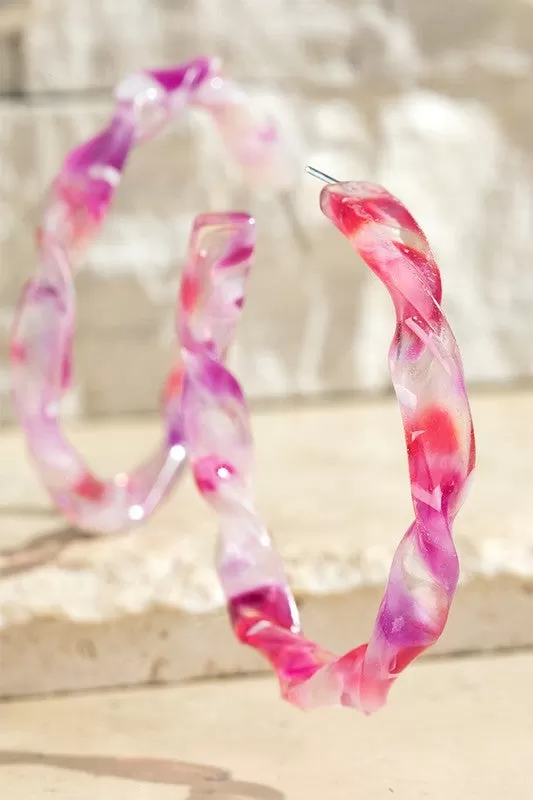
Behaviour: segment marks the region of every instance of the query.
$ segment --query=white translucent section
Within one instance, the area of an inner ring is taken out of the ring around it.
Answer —
[[[101,164],[95,164],[88,169],[88,174],[92,179],[104,181],[113,187],[118,186],[121,178],[121,172],[112,166]]]
[[[281,558],[274,549],[269,534],[253,511],[247,512],[243,509],[231,515],[224,515],[221,519],[220,540],[217,559],[220,578],[226,595],[232,597],[254,590],[269,584],[286,585],[287,579]]]
[[[60,316],[60,308],[55,294],[29,300],[23,309],[17,322],[16,335],[17,345],[25,351],[24,360],[13,367],[12,380],[13,387],[22,416],[29,419],[46,413],[48,403],[59,399],[60,389],[60,358],[62,335],[62,320]]]
[[[401,384],[397,384],[395,387],[396,396],[400,404],[408,410],[412,411],[416,410],[417,404],[417,398],[415,392],[410,390],[405,386]]]
[[[185,403],[183,409],[183,418],[184,430],[188,443],[189,454],[193,462],[198,462],[205,458],[220,457],[221,462],[228,461],[240,476],[249,474],[252,459],[251,450],[251,437],[246,409],[242,407],[239,399],[217,394],[213,388],[201,384],[197,377],[191,378],[185,395]]]
[[[216,76],[205,82],[196,90],[193,100],[195,104],[205,106],[226,113],[230,112],[230,108],[235,107],[240,107],[245,108],[249,102],[245,91],[230,79]]]
[[[426,505],[430,508],[440,513],[442,506],[442,490],[440,486],[435,487],[433,491],[429,492],[422,487],[416,484],[412,484],[412,495],[414,499]]]
[[[145,72],[139,71],[128,75],[119,83],[115,90],[115,99],[120,103],[125,103],[138,104],[146,101],[153,102],[166,94],[162,86],[153,78]]]
[[[73,498],[73,505],[76,510],[76,519],[79,519],[84,530],[101,533],[114,532],[128,524],[128,519],[132,522],[138,522],[143,517],[134,513],[132,517],[129,513],[133,504],[127,488],[109,484],[105,497],[105,501],[93,502],[89,500]]]
[[[47,254],[52,248],[56,250],[59,248],[66,252],[70,252],[73,244],[74,236],[74,220],[68,204],[59,194],[53,192],[43,214],[41,228],[43,233],[41,247]]]
[[[86,472],[84,464],[74,448],[65,445],[62,437],[55,424],[43,425],[40,418],[38,431],[29,439],[32,452],[37,459],[39,471],[46,486],[52,491],[69,490],[81,480]]]
[[[193,103],[212,112],[217,123],[224,144],[242,171],[242,176],[248,184],[258,190],[290,188],[296,182],[298,157],[288,145],[287,140],[281,138],[276,125],[268,119],[262,108],[256,107],[252,99],[233,81],[217,76],[201,85],[192,99]]]
[[[137,72],[129,75],[119,84],[115,92],[115,97],[121,109],[133,117],[136,130],[136,139],[140,142],[151,138],[157,134],[169,120],[170,108],[168,94],[157,81],[144,72]]]
[[[345,679],[342,669],[334,662],[327,663],[307,680],[291,688],[291,701],[303,709],[317,708],[322,706],[341,707],[341,696],[346,692]],[[359,707],[357,699],[352,697],[351,699],[353,707]]]

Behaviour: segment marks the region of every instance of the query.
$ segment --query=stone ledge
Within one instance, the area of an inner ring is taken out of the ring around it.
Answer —
[[[199,800],[206,797],[223,800],[341,800],[348,798],[407,800],[466,798],[470,800],[498,800],[502,797],[529,800],[533,794],[531,763],[531,725],[533,653],[492,657],[434,661],[413,665],[393,690],[388,707],[370,720],[354,712],[330,709],[304,714],[278,700],[275,681],[263,678],[203,683],[186,686],[1,704],[0,779],[9,800],[25,800],[50,795],[56,800],[93,800],[96,796],[112,800]]]
[[[129,685],[255,671],[265,666],[253,653],[233,642],[223,610],[223,601],[213,568],[215,522],[187,481],[146,527],[128,536],[96,540],[77,537],[54,516],[26,461],[23,444],[17,431],[5,431],[0,438],[0,514],[3,521],[3,548],[0,559],[0,694],[7,696],[105,686]],[[382,592],[393,550],[411,518],[404,450],[398,413],[392,400],[256,413],[254,420],[257,450],[256,478],[258,505],[282,552],[302,608],[306,631],[338,651],[366,639]],[[480,464],[473,491],[457,521],[456,536],[462,564],[462,584],[445,634],[434,652],[446,653],[533,646],[533,556],[532,503],[529,497],[530,455],[533,451],[532,394],[506,394],[473,398]],[[136,461],[157,438],[156,422],[139,420],[73,426],[72,435],[92,464],[107,474]]]

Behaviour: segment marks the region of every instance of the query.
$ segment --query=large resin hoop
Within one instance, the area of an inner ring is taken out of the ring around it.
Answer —
[[[181,473],[186,454],[182,433],[180,389],[181,365],[177,365],[168,378],[162,405],[165,427],[163,440],[155,453],[134,470],[104,481],[94,475],[60,429],[60,404],[72,380],[72,346],[75,316],[74,273],[82,254],[106,218],[132,148],[158,134],[189,106],[208,112],[247,182],[257,185],[285,186],[289,172],[287,153],[272,122],[258,122],[243,91],[221,73],[216,59],[200,58],[173,69],[144,71],[128,76],[115,91],[115,109],[109,124],[95,137],[70,152],[51,188],[37,236],[39,272],[25,287],[12,332],[10,355],[11,359],[14,402],[36,470],[59,510],[80,529],[93,533],[112,533],[145,520],[168,494]],[[204,254],[196,249],[199,231],[194,230],[181,292],[181,312],[187,316],[193,286],[203,279],[189,269],[193,263],[204,270]],[[223,346],[214,338],[216,356],[222,357],[233,334],[232,326],[225,329]],[[217,295],[222,305],[210,307],[217,320],[227,314],[226,299]],[[227,214],[217,221],[241,228],[242,216]],[[253,245],[246,233],[246,254],[250,258]],[[217,261],[216,249],[209,252],[209,258]],[[236,315],[231,312],[231,321],[236,324]]]
[[[216,356],[194,348],[186,355],[195,365],[185,380],[183,395],[184,433],[196,482],[203,496],[216,509],[220,524],[219,572],[234,630],[240,641],[255,648],[269,660],[278,675],[283,697],[303,709],[321,705],[348,705],[369,714],[382,706],[396,677],[421,653],[435,643],[443,631],[458,580],[459,566],[452,536],[453,521],[462,502],[475,461],[474,435],[458,346],[440,306],[442,296],[440,274],[423,231],[403,205],[383,188],[368,183],[331,183],[321,193],[321,208],[387,288],[396,310],[397,325],[389,355],[390,368],[404,426],[415,520],[399,543],[370,641],[338,657],[302,635],[297,609],[280,558],[267,531],[254,508],[250,482],[252,444],[248,411],[240,385]]]

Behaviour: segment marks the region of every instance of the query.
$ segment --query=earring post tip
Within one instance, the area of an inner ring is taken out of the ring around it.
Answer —
[[[306,165],[305,169],[306,173],[328,184],[335,184],[340,182],[338,180],[315,168],[310,165]]]

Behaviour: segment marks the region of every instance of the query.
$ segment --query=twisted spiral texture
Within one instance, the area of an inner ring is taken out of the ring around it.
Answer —
[[[201,109],[211,116],[225,145],[248,182],[254,185],[283,187],[291,178],[287,152],[272,122],[258,120],[241,88],[222,75],[217,60],[202,57],[172,69],[143,71],[129,76],[116,88],[114,112],[108,125],[98,135],[70,152],[51,187],[37,236],[38,274],[25,286],[12,331],[10,353],[15,408],[26,435],[28,447],[41,479],[61,513],[86,532],[110,533],[143,521],[168,494],[182,472],[186,453],[182,430],[181,391],[182,366],[178,364],[169,376],[161,399],[166,432],[157,451],[130,473],[121,473],[106,482],[93,474],[60,429],[60,404],[72,381],[72,348],[75,317],[74,271],[87,245],[98,232],[107,215],[132,148],[155,137],[187,107]],[[180,294],[180,315],[194,326],[196,320],[199,286],[204,291],[205,274],[204,239],[211,241],[216,230],[225,242],[230,231],[248,230],[241,215],[200,216],[193,231]],[[214,316],[210,325],[214,332],[212,346],[218,358],[222,358],[232,337],[237,318],[233,294],[238,286],[228,287],[213,293],[209,313]],[[248,257],[251,248],[247,231],[241,255]],[[208,257],[216,261],[216,252],[209,250]]]
[[[321,195],[321,209],[388,289],[396,311],[397,324],[389,355],[391,375],[402,414],[415,519],[398,546],[370,641],[338,657],[304,637],[280,557],[254,507],[250,484],[252,444],[248,411],[240,386],[215,353],[193,347],[184,354],[188,368],[183,387],[183,429],[198,489],[219,515],[220,533],[218,568],[235,633],[240,641],[254,647],[270,661],[279,678],[282,696],[302,709],[327,704],[350,706],[369,714],[384,705],[393,682],[415,657],[434,644],[443,631],[458,579],[458,561],[452,537],[452,524],[461,504],[475,461],[474,435],[460,356],[452,331],[440,307],[442,292],[439,271],[423,232],[405,207],[382,187],[364,183],[344,183],[326,186]]]

